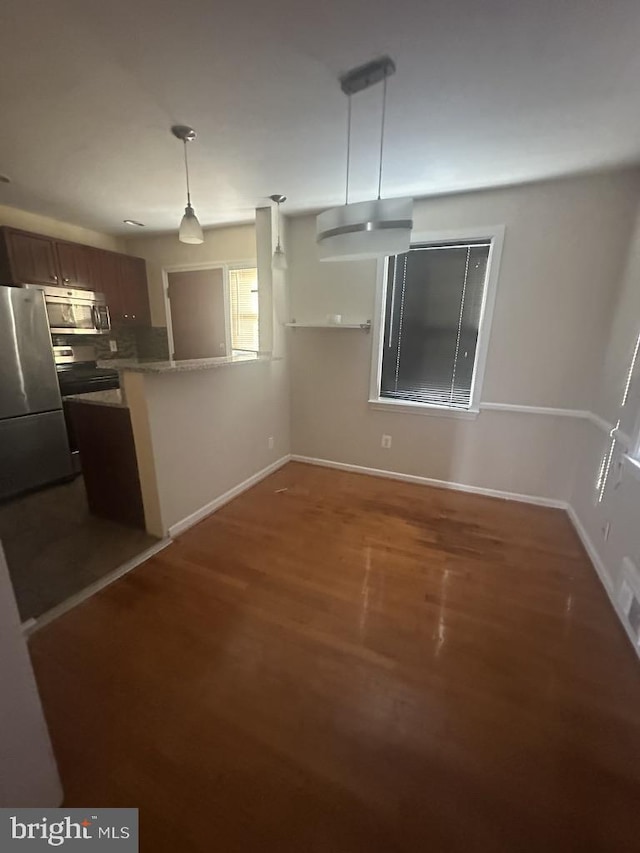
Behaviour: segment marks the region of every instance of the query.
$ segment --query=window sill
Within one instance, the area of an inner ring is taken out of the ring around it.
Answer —
[[[479,413],[479,409],[458,409],[421,403],[412,403],[407,401],[399,402],[394,400],[370,399],[368,403],[370,409],[379,411],[426,416],[434,416],[468,420],[475,420]]]

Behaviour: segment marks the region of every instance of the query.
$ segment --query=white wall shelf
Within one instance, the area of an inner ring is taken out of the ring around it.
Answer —
[[[369,332],[371,328],[371,320],[359,324],[329,323],[324,322],[312,323],[299,323],[294,320],[285,324],[286,327],[293,328],[337,329],[349,330],[361,330],[367,332]]]

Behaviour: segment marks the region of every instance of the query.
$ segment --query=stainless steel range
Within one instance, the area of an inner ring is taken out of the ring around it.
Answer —
[[[119,388],[118,374],[116,370],[97,367],[95,347],[88,345],[79,345],[61,344],[55,335],[53,339],[54,344],[53,348],[58,380],[62,397],[73,394],[81,394],[93,391],[115,389]]]
[[[62,342],[58,336],[53,336],[53,349],[60,392],[63,399],[70,395],[85,394],[93,391],[119,389],[119,377],[117,371],[97,367],[95,347],[88,345],[72,345]],[[65,405],[64,411],[68,440],[71,451],[73,468],[76,472],[81,471],[81,463],[72,422]]]

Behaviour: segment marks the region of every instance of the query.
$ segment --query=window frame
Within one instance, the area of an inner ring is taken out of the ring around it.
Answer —
[[[411,245],[418,244],[459,243],[482,240],[491,242],[487,264],[487,276],[481,310],[470,406],[464,409],[430,403],[403,401],[380,397],[380,389],[384,340],[388,257],[378,260],[375,304],[372,328],[372,356],[368,405],[374,410],[398,412],[409,414],[432,415],[468,419],[475,419],[479,413],[492,323],[494,313],[505,232],[505,225],[491,226],[434,231],[417,231],[411,233]]]
[[[261,334],[260,311],[260,284],[258,274],[257,262],[249,264],[244,264],[234,263],[225,265],[224,280],[225,312],[225,324],[227,339],[227,349],[230,354],[238,353],[238,354],[255,352],[257,354],[261,354]],[[240,270],[249,270],[247,269],[256,270],[256,287],[258,295],[258,350],[248,350],[234,349],[232,345],[233,341],[232,326],[231,276],[230,272]]]

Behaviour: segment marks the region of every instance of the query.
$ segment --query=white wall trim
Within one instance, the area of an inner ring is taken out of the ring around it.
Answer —
[[[591,423],[599,429],[609,435],[610,435],[616,425],[608,422],[598,415],[592,412],[587,412],[586,416],[590,423]]]
[[[493,402],[480,402],[480,410],[500,411],[563,417],[572,417],[580,419],[590,419],[593,417],[591,413],[585,410],[579,410],[560,408],[528,405]]]
[[[567,505],[565,501],[538,496],[528,495],[470,485],[381,469],[372,468],[329,460],[291,454],[291,461],[348,471],[355,473],[420,484],[428,486],[516,501],[537,505],[562,509],[566,509]]]
[[[638,657],[640,657],[640,649],[622,612],[615,595],[615,590],[605,565],[573,507],[569,503],[566,509],[570,520],[587,553],[598,576],[607,594],[613,608]]]
[[[168,534],[172,539],[178,536],[241,494],[285,465],[291,458],[289,453],[268,466],[262,469],[239,484],[206,504],[188,516],[169,527]]]
[[[572,417],[587,420],[609,436],[614,428],[613,424],[608,422],[598,415],[588,410],[579,410],[550,407],[515,404],[495,402],[480,402],[480,410],[513,412],[562,417]]]

